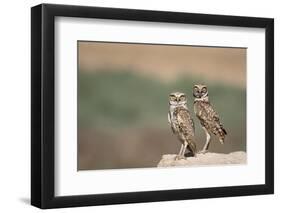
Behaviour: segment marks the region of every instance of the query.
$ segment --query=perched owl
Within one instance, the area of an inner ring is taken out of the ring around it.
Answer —
[[[182,144],[181,147],[180,151],[176,159],[184,158],[186,150],[187,148],[190,152],[185,155],[190,156],[195,156],[196,152],[196,145],[193,138],[194,138],[194,133],[195,129],[194,124],[187,106],[187,98],[185,94],[178,92],[174,92],[176,93],[171,93],[169,97],[169,107],[168,120],[171,126],[171,128],[173,132],[178,138]]]
[[[206,134],[206,142],[201,152],[199,153],[206,153],[209,147],[211,136],[210,134],[212,133],[218,137],[222,145],[224,142],[225,137],[227,133],[223,126],[220,122],[219,116],[214,110],[212,106],[209,101],[207,86],[203,85],[194,85],[193,90],[193,96],[195,97],[194,104],[194,111],[202,126]]]

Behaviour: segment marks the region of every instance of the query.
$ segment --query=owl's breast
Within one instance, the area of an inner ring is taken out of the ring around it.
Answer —
[[[199,116],[201,109],[200,111],[201,106],[200,108],[200,103],[199,102],[195,102],[194,105],[194,114],[195,112],[196,116]]]

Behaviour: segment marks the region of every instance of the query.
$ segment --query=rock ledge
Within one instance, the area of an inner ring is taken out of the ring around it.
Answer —
[[[242,151],[236,151],[238,152],[233,152],[228,154],[216,153],[197,154],[196,157],[190,157],[178,160],[175,160],[176,155],[174,154],[167,154],[162,156],[162,158],[158,164],[157,167],[170,167],[191,166],[205,166],[212,165],[233,164],[246,164],[247,159],[246,152]]]

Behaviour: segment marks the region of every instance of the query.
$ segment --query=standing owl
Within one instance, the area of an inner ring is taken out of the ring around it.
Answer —
[[[220,143],[223,144],[227,133],[223,126],[220,122],[219,116],[214,110],[212,106],[209,101],[207,86],[205,85],[194,85],[193,90],[193,96],[195,97],[194,104],[194,111],[202,126],[206,134],[206,142],[201,152],[199,153],[206,153],[209,147],[211,137],[210,133],[212,133],[217,136],[218,136]]]
[[[171,126],[171,128],[173,132],[178,138],[182,144],[181,147],[180,151],[176,159],[184,158],[186,149],[190,150],[189,151],[188,155],[191,156],[195,156],[196,152],[196,145],[193,138],[194,138],[194,133],[195,129],[194,124],[187,106],[187,98],[185,94],[180,92],[174,92],[176,93],[171,93],[169,97],[169,107],[168,120]]]

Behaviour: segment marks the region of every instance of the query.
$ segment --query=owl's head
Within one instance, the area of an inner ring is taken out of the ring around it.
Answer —
[[[186,105],[187,101],[187,97],[186,97],[185,93],[179,92],[174,92],[170,94],[169,97],[169,104],[171,105],[178,106],[182,105]]]
[[[196,98],[203,98],[208,97],[208,90],[206,85],[198,84],[199,85],[194,85],[193,90],[193,96]]]

